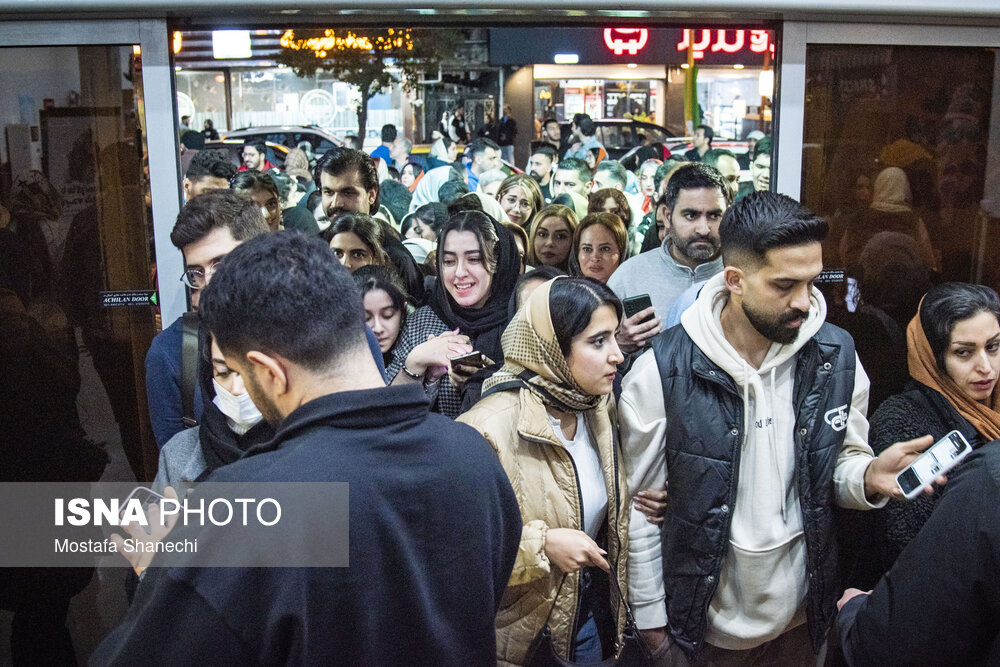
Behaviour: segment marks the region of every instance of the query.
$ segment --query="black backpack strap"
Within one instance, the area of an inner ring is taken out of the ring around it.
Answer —
[[[185,428],[191,428],[198,424],[194,409],[194,396],[197,377],[199,349],[199,335],[200,319],[196,312],[187,312],[182,315],[182,358],[180,383],[182,406],[182,418]]]

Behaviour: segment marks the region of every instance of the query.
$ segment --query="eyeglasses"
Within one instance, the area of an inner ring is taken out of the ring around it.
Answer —
[[[195,290],[200,290],[206,286],[212,274],[216,272],[223,261],[225,257],[220,257],[213,260],[205,267],[187,267],[181,277],[181,281],[188,287]]]

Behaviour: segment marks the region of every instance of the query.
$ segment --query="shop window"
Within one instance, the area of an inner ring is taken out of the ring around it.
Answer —
[[[995,288],[1000,287],[1000,255],[987,251],[997,246],[1000,211],[984,184],[999,156],[989,153],[991,109],[997,108],[998,94],[994,78],[995,54],[992,49],[957,47],[814,45],[807,48],[802,201],[829,221],[832,230],[824,246],[824,265],[847,272],[843,286],[830,292],[831,319],[854,331],[862,361],[870,373],[905,377],[905,329],[928,285],[937,281],[981,282]],[[886,335],[886,344],[866,359],[864,350],[873,345],[875,330]],[[884,395],[891,386],[873,379],[873,390]],[[859,317],[875,316],[871,328],[857,327]]]

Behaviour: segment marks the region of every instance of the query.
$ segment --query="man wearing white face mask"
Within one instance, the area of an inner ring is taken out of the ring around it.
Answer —
[[[175,486],[179,483],[200,481],[215,469],[239,459],[246,450],[255,445],[270,440],[274,434],[274,428],[266,422],[248,394],[239,374],[228,367],[216,343],[212,339],[209,358],[199,367],[199,382],[203,399],[202,416],[199,426],[182,431],[173,436],[161,449],[154,487],[161,489],[169,485]]]

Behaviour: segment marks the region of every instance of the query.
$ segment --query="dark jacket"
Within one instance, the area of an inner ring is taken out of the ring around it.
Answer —
[[[349,482],[350,568],[170,568],[149,571],[123,624],[106,638],[93,657],[94,664],[316,665],[493,665],[496,659],[494,618],[511,571],[521,535],[521,519],[514,492],[493,450],[474,429],[429,412],[429,404],[419,385],[337,393],[305,403],[284,420],[271,443],[252,455],[215,471],[207,482],[297,481],[306,482]],[[289,536],[307,550],[324,517],[317,517],[317,526],[300,527],[302,534]]]
[[[729,544],[729,532],[737,490],[744,421],[742,394],[734,381],[696,346],[683,327],[675,327],[656,337],[652,344],[666,400],[665,409],[670,432],[665,444],[670,499],[662,528],[664,581],[669,629],[675,642],[690,656],[703,648],[710,600],[714,596]],[[796,470],[805,533],[808,588],[806,602],[807,619],[814,648],[821,646],[833,617],[840,589],[833,517],[835,499],[833,474],[847,430],[836,431],[824,418],[831,410],[851,405],[855,378],[855,353],[853,341],[844,330],[824,323],[815,336],[803,345],[796,356],[794,390]]]
[[[982,437],[969,422],[956,411],[941,393],[913,380],[904,392],[887,399],[870,420],[870,443],[876,456],[895,443],[929,435],[936,441],[952,430],[959,430],[975,449],[984,444]],[[889,500],[886,506],[872,514],[880,531],[884,548],[884,572],[889,568],[909,542],[914,539],[930,516],[941,497],[943,489],[937,488],[933,495],[921,495],[910,501]]]
[[[1000,480],[1000,446],[992,443],[971,454],[958,471],[952,474],[938,506],[914,540],[903,551],[892,570],[880,581],[869,596],[859,595],[845,604],[837,619],[837,633],[848,665],[1000,665],[1000,576]]]

